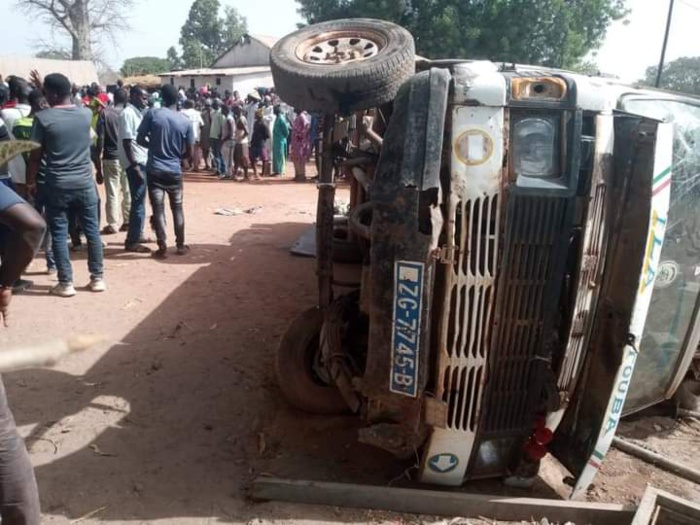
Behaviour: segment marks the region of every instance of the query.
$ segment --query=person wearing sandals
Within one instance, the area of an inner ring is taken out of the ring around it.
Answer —
[[[153,109],[146,113],[137,132],[137,143],[148,149],[148,158],[146,166],[149,196],[154,213],[153,222],[157,237],[158,249],[152,256],[163,259],[167,256],[167,242],[164,202],[167,193],[173,217],[177,250],[178,255],[185,255],[189,250],[184,241],[185,225],[183,206],[183,185],[182,162],[183,158],[191,162],[194,143],[194,134],[190,120],[184,115],[177,111],[178,93],[174,86],[167,84],[162,87],[163,108]]]

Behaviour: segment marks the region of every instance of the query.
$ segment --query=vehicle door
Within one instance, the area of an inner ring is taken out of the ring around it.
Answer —
[[[599,299],[590,343],[581,377],[569,407],[549,449],[577,478],[571,498],[581,497],[589,486],[610,446],[620,419],[639,351],[658,267],[668,218],[670,187],[666,182],[671,176],[673,125],[635,115],[616,113],[614,119],[613,173],[612,178],[607,255]]]

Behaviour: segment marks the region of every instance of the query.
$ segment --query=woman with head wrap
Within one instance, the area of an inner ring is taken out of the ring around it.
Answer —
[[[285,173],[287,152],[288,148],[288,138],[290,133],[290,129],[286,117],[283,113],[279,105],[274,107],[275,120],[273,128],[272,152],[273,162],[273,175],[281,175]]]
[[[297,115],[293,123],[291,147],[291,152],[295,170],[295,181],[306,181],[306,164],[309,160],[311,156],[311,117],[305,110],[297,111]]]

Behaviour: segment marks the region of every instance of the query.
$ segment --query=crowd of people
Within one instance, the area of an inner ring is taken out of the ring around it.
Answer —
[[[41,148],[0,167],[0,181],[26,199],[46,218],[48,229],[43,241],[47,272],[57,274],[58,283],[50,292],[63,298],[76,295],[69,252],[87,249],[91,291],[100,292],[106,289],[103,270],[102,236],[126,232],[124,249],[129,252],[150,253],[149,240],[145,235],[148,195],[152,210],[150,225],[155,232],[157,249],[152,252],[155,258],[168,256],[165,213],[165,195],[169,198],[175,232],[175,253],[182,256],[190,250],[185,243],[183,201],[183,171],[206,172],[223,180],[244,181],[285,174],[288,156],[293,160],[295,180],[306,181],[306,166],[312,154],[318,120],[304,111],[296,111],[283,104],[272,89],[254,89],[243,100],[238,91],[219,93],[216,88],[185,89],[169,85],[150,90],[138,85],[124,86],[121,81],[105,91],[97,84],[80,88],[60,74],[49,75],[43,80],[34,73],[29,80],[14,76],[0,83],[0,140],[26,139],[39,143]],[[15,292],[30,287],[32,282],[19,278],[14,284]],[[95,184],[104,185],[104,214]],[[104,215],[104,227],[99,229]]]
[[[200,88],[178,89],[177,110],[187,116],[192,123],[195,139],[192,159],[184,166],[193,172],[208,171],[222,179],[247,181],[252,178],[257,179],[261,176],[278,176],[286,173],[286,160],[291,156],[294,163],[295,179],[305,181],[305,167],[311,156],[313,143],[317,138],[318,118],[288,106],[277,97],[274,88],[257,88],[242,98],[239,92],[227,90],[220,94],[218,88],[206,85]],[[89,105],[95,112],[116,104],[114,92],[103,93],[98,85],[92,85],[78,89],[74,87],[74,103]],[[162,88],[147,90],[146,110],[153,108],[159,108],[163,105]]]
[[[39,146],[0,165],[0,319],[7,325],[12,295],[33,285],[21,276],[37,252],[42,247],[48,274],[56,275],[57,283],[49,292],[64,299],[77,295],[70,252],[86,249],[90,280],[85,289],[96,294],[106,290],[102,236],[125,232],[124,250],[164,258],[169,255],[164,200],[169,199],[177,255],[187,255],[183,201],[183,173],[204,171],[224,180],[248,180],[285,174],[287,158],[291,155],[296,180],[306,180],[305,167],[312,154],[318,120],[304,111],[295,111],[280,102],[272,89],[253,90],[243,100],[237,91],[220,93],[208,87],[187,90],[167,84],[154,91],[137,85],[124,86],[121,82],[106,91],[96,84],[79,88],[60,72],[41,77],[33,71],[29,79],[13,76],[0,79],[0,141],[29,140]],[[31,465],[11,416],[0,380],[0,517],[5,524],[39,524],[40,518],[38,495]],[[146,246],[153,241],[146,237],[147,194],[151,205],[150,225],[156,236],[156,250]],[[104,185],[104,214],[98,185]]]

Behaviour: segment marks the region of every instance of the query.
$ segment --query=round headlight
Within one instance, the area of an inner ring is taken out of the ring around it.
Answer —
[[[555,178],[559,176],[556,119],[532,118],[525,118],[517,122],[514,127],[513,142],[513,165],[516,175],[536,178]]]

